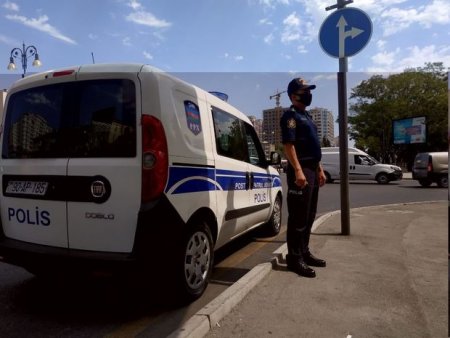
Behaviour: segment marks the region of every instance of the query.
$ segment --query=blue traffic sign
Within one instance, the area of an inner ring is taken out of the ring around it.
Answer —
[[[372,32],[372,23],[368,15],[364,12],[356,8],[349,7],[337,10],[327,17],[320,28],[319,37],[319,41],[322,48],[327,54],[333,57],[338,58],[350,57],[356,54],[364,48],[370,40]]]

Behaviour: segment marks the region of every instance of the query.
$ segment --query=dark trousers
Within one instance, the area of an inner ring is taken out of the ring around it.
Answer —
[[[288,186],[287,205],[288,209],[287,240],[288,254],[292,256],[297,256],[302,259],[305,254],[309,254],[309,243],[312,226],[316,217],[318,197],[319,186],[318,182],[317,165],[302,166],[303,172],[309,185],[302,189],[295,184],[295,175],[292,170],[287,176]]]

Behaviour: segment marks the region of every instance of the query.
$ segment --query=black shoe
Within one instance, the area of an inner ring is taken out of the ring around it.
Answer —
[[[314,270],[307,265],[304,261],[297,257],[290,257],[288,254],[286,257],[287,266],[288,270],[292,271],[298,274],[299,275],[310,278],[314,278],[316,275]]]
[[[309,253],[304,255],[304,259],[305,263],[311,266],[318,267],[326,267],[326,261],[318,258]]]

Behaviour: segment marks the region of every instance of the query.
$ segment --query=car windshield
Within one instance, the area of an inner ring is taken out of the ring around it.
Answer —
[[[374,164],[379,164],[380,162],[371,156],[369,155],[366,156],[370,159],[370,160],[374,162]]]

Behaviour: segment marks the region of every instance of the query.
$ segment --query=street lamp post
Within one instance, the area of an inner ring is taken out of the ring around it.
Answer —
[[[15,70],[16,66],[14,62],[14,58],[18,59],[20,58],[22,66],[23,71],[22,78],[24,78],[26,73],[27,67],[27,62],[28,58],[34,56],[34,60],[32,64],[35,68],[41,66],[41,62],[36,47],[32,45],[26,47],[23,42],[22,48],[15,48],[11,50],[10,58],[10,62],[7,68],[9,70]]]

